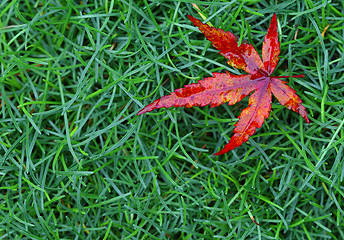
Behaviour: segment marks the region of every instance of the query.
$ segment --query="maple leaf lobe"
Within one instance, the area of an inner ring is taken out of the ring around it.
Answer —
[[[271,108],[271,93],[270,89],[269,82],[265,81],[261,81],[257,87],[256,86],[257,90],[250,96],[249,101],[249,106],[243,110],[239,116],[239,121],[234,125],[235,127],[233,131],[234,135],[230,139],[229,143],[227,143],[223,149],[213,155],[221,155],[241,145],[245,142],[248,141],[249,137],[255,133],[256,129],[261,127],[264,121],[269,115]]]
[[[266,35],[265,36],[262,49],[262,55],[264,67],[267,71],[269,75],[271,75],[277,65],[279,58],[280,48],[280,44],[278,38],[277,21],[277,17],[275,13],[274,13],[269,27]]]
[[[271,80],[271,88],[272,92],[277,99],[280,103],[282,105],[293,111],[297,112],[298,113],[305,119],[308,124],[309,122],[305,108],[302,104],[302,100],[295,94],[296,91],[284,83],[287,83],[277,78],[272,77]]]
[[[143,109],[139,111],[137,115],[140,115],[158,108],[180,107],[184,106],[188,108],[195,106],[205,106],[211,104],[211,107],[215,107],[227,101],[230,106],[240,101],[255,89],[254,82],[251,75],[239,75],[239,76],[228,73],[213,73],[213,77],[209,77],[199,81],[198,83],[194,83],[184,86],[184,88],[177,89],[169,95],[164,96],[143,108]]]
[[[219,53],[229,60],[227,63],[232,66],[236,68],[244,70],[248,73],[253,74],[257,73],[259,70],[263,68],[263,63],[259,55],[252,45],[246,43],[242,43],[239,47],[235,35],[230,32],[226,32],[221,29],[217,29],[208,25],[209,24],[204,24],[200,21],[192,16],[188,15],[189,19],[193,22],[193,24],[199,28],[199,29],[212,44],[214,47],[220,51]]]

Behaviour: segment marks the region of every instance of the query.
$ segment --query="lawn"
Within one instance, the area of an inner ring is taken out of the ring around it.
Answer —
[[[241,1],[139,0],[72,1],[68,0],[2,0],[0,4],[0,124],[0,239],[344,239],[344,11],[344,2],[340,0]],[[188,19],[187,14],[202,20],[200,13],[215,27],[230,31],[239,37],[239,42],[248,41],[261,53],[261,47],[274,11],[277,15],[279,38],[281,45],[280,61],[273,75],[294,75],[305,74],[305,78],[291,78],[285,79],[301,98],[308,113],[310,125],[298,114],[284,107],[273,97],[271,114],[248,142],[221,156],[212,155],[228,143],[241,110],[248,106],[248,97],[232,107],[225,103],[215,108],[206,107],[160,109],[138,116],[137,112],[146,105],[178,88],[210,76],[215,72],[228,72],[239,75],[244,72],[228,65],[223,57]],[[196,3],[201,12],[197,11],[191,3]]]

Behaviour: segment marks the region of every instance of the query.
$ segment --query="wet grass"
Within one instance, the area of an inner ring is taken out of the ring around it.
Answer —
[[[189,1],[85,1],[81,3],[68,1],[4,1],[0,3],[0,99],[1,103],[0,136],[0,231],[2,239],[268,239],[343,239],[344,163],[343,143],[344,95],[344,5],[339,1],[277,1],[230,1],[195,2],[212,25],[229,31],[254,45],[259,52],[273,12],[277,14],[281,45],[280,60],[275,75],[305,74],[304,78],[288,79],[289,85],[295,89],[303,101],[311,121],[308,125],[299,115],[282,106],[273,98],[271,115],[247,143],[222,156],[211,155],[227,144],[241,110],[247,106],[247,99],[233,106],[160,109],[141,116],[135,115],[142,107],[180,87],[209,76],[214,72],[230,72],[240,75],[240,70],[232,69],[187,18],[188,14],[201,18]]]

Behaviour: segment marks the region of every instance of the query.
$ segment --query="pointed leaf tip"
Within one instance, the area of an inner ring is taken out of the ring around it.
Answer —
[[[193,22],[199,21],[199,20],[190,15],[187,15],[190,21]]]

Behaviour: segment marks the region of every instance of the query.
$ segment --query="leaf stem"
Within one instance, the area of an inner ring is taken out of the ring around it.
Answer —
[[[291,77],[296,78],[304,77],[304,75],[302,74],[300,75],[294,75]],[[274,78],[288,78],[291,76],[274,76]]]

